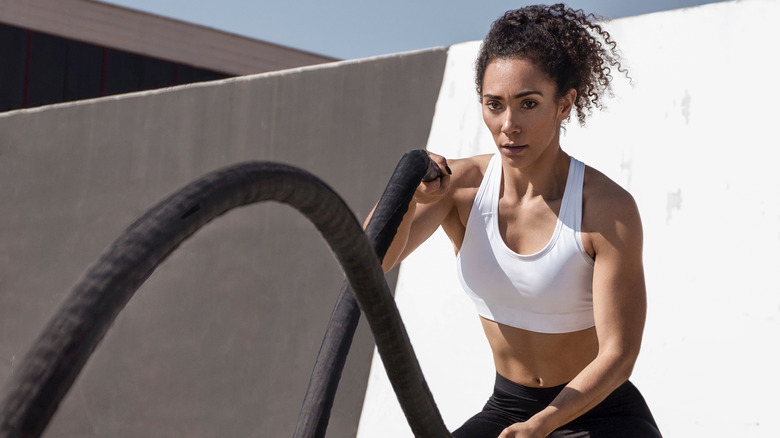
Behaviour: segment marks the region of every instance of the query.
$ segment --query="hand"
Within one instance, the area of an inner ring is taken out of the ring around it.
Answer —
[[[541,432],[536,429],[537,428],[532,427],[530,423],[526,422],[522,422],[513,424],[507,428],[502,431],[498,438],[543,438],[546,436]]]
[[[439,178],[426,182],[421,182],[414,195],[414,200],[420,204],[429,204],[440,200],[448,193],[449,189],[451,172],[447,164],[446,158],[436,154],[428,152],[431,160],[439,166],[441,174]]]

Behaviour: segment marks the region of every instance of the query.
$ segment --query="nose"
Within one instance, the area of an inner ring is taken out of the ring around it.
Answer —
[[[504,112],[503,116],[504,118],[501,129],[503,133],[508,134],[516,134],[520,131],[520,127],[518,119],[518,116],[514,110],[508,108]]]

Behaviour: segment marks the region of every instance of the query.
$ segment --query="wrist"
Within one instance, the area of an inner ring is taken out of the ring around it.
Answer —
[[[537,436],[546,437],[554,431],[557,427],[552,420],[551,415],[544,410],[529,418],[526,422],[532,429],[538,432]]]

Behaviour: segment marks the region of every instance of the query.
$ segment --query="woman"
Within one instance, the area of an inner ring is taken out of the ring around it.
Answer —
[[[661,435],[643,397],[628,380],[640,349],[646,309],[645,288],[642,261],[642,229],[638,211],[632,196],[604,175],[567,155],[559,145],[561,127],[574,109],[580,124],[609,88],[611,67],[624,72],[610,35],[581,12],[560,5],[534,6],[508,12],[492,25],[477,58],[477,90],[485,122],[498,148],[497,154],[450,161],[430,154],[443,171],[440,179],[420,185],[383,264],[388,271],[442,226],[454,245],[461,282],[475,304],[494,357],[497,374],[495,390],[484,409],[453,433],[456,438],[489,437],[657,437]]]

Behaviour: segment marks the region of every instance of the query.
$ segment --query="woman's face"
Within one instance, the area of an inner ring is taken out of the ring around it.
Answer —
[[[533,162],[546,151],[553,153],[559,149],[558,138],[561,123],[568,115],[577,92],[572,89],[559,99],[556,85],[547,75],[526,59],[515,58],[513,59],[494,59],[486,67],[483,80],[482,93],[482,107],[483,119],[502,155],[517,167],[525,167]]]

